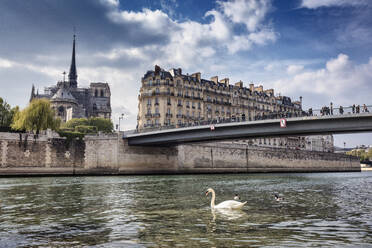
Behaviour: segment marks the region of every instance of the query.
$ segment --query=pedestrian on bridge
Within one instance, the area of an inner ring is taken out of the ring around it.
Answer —
[[[355,107],[356,109],[355,104],[353,104],[352,107],[352,112],[354,115],[355,111]]]
[[[356,113],[359,114],[360,112],[360,105],[357,105],[356,108]]]
[[[369,112],[367,107],[364,103],[363,106],[363,112],[367,113],[368,112]]]
[[[333,104],[331,101],[330,106],[330,115],[333,115]]]
[[[344,111],[342,106],[340,106],[339,108],[339,112],[342,116],[343,115]]]

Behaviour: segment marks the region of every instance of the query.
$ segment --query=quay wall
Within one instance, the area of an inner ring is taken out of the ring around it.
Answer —
[[[185,144],[169,147],[149,147],[131,146],[117,134],[107,135],[86,136],[83,140],[68,140],[50,132],[44,135],[35,136],[30,134],[0,133],[0,176],[25,175],[97,175],[154,174],[201,173],[238,173],[261,172],[307,172],[330,171],[360,171],[361,167],[358,158],[342,154],[280,149],[263,148],[231,143],[207,143]]]

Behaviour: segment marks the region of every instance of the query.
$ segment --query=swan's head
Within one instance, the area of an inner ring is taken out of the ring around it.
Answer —
[[[206,196],[214,190],[212,188],[208,188],[206,192]]]

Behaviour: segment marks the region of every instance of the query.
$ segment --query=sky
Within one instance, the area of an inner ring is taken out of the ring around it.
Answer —
[[[53,85],[63,78],[62,72],[68,71],[71,59],[72,39],[75,26],[77,38],[76,44],[78,81],[79,87],[88,87],[90,82],[106,82],[110,84],[112,96],[113,122],[117,124],[120,114],[126,114],[120,129],[135,129],[138,105],[138,95],[142,76],[149,70],[153,70],[156,64],[167,70],[173,68],[182,68],[184,73],[200,72],[205,80],[217,75],[221,78],[229,77],[231,83],[242,80],[246,86],[250,83],[262,84],[265,89],[274,88],[276,94],[286,95],[296,100],[303,96],[303,109],[318,109],[332,101],[335,107],[356,104],[372,105],[372,1],[368,0],[187,0],[35,0],[31,1],[17,0],[0,0],[0,96],[13,106],[27,107],[32,84],[43,94],[44,87]],[[335,145],[351,147],[362,144],[372,145],[372,134],[335,135]]]

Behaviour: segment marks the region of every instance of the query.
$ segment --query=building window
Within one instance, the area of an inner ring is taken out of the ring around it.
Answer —
[[[156,84],[160,84],[160,80],[158,79],[156,79]]]
[[[202,103],[198,102],[198,109],[201,109],[201,104]]]
[[[195,106],[195,102],[192,102],[192,107],[194,110]]]
[[[167,88],[167,93],[170,94],[170,88]]]
[[[155,113],[158,114],[159,112],[159,108],[155,108]]]
[[[95,94],[94,92],[95,97],[98,97],[98,91],[99,90],[95,89]]]
[[[171,114],[171,111],[169,107],[167,110],[167,114]]]
[[[147,110],[147,114],[151,114],[151,108],[148,108]]]
[[[158,98],[155,98],[155,105],[158,105],[159,103],[159,102]]]
[[[101,90],[101,97],[104,97],[104,92],[105,91]]]
[[[159,123],[159,119],[155,119],[155,125],[158,125]]]
[[[147,105],[151,106],[151,100],[150,97],[147,101]]]
[[[151,124],[151,120],[149,119],[147,119],[147,125],[150,126]]]
[[[171,99],[169,98],[167,98],[167,104],[170,105],[171,105]]]
[[[179,98],[178,102],[178,106],[182,106],[182,102]]]
[[[188,107],[189,109],[190,105],[189,101],[186,101],[186,107]]]
[[[152,86],[152,80],[150,78],[149,82],[149,86]]]
[[[169,79],[166,79],[166,83],[168,86],[169,82]]]
[[[182,109],[178,109],[178,115],[182,115]]]
[[[157,94],[160,93],[160,92],[159,88],[156,88],[156,92]]]

